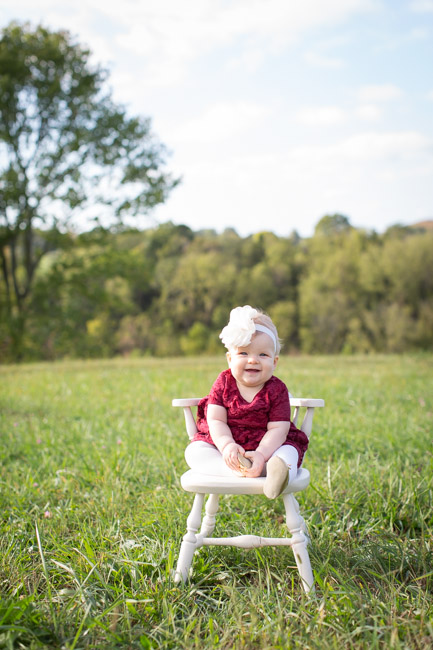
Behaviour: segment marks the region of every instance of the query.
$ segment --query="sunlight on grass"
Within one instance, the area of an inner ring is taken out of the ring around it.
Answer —
[[[325,398],[326,408],[317,413],[311,445],[305,463],[312,473],[312,484],[300,498],[312,538],[310,553],[317,584],[317,597],[310,601],[303,594],[290,549],[264,549],[248,551],[230,548],[201,549],[194,560],[192,580],[188,586],[176,587],[171,578],[192,497],[180,489],[179,478],[185,467],[182,453],[187,441],[180,412],[171,408],[171,398],[206,395],[217,373],[224,367],[224,359],[123,360],[24,365],[0,368],[1,527],[0,582],[0,647],[11,648],[321,648],[427,648],[433,645],[433,568],[432,545],[433,507],[433,357],[427,356],[281,358],[277,373],[296,396]],[[281,533],[283,504],[262,499],[224,497],[218,524],[221,535],[257,531],[276,536]]]

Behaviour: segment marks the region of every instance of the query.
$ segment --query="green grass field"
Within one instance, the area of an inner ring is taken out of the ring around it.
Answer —
[[[205,395],[224,364],[223,354],[220,359],[193,359],[72,362],[0,367],[1,443],[0,648],[223,648],[411,648],[433,648],[433,356],[282,358],[276,373],[296,396],[325,398],[327,408],[317,411],[311,444],[304,464],[312,473],[312,484],[299,498],[312,538],[310,554],[317,583],[316,598],[308,599],[303,593],[290,548],[251,550],[217,547],[201,550],[194,559],[192,581],[186,586],[175,586],[171,578],[192,497],[180,489],[179,477],[186,468],[182,454],[187,441],[181,411],[171,408],[171,398]],[[219,535],[258,532],[273,536],[283,535],[283,503],[260,498],[224,497],[217,529]]]

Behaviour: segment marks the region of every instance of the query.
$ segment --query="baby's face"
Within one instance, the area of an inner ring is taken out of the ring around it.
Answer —
[[[266,333],[261,332],[257,332],[253,337],[249,345],[231,350],[227,353],[227,357],[230,369],[236,381],[242,385],[249,387],[259,387],[264,385],[272,376],[278,359],[275,355],[274,342]]]

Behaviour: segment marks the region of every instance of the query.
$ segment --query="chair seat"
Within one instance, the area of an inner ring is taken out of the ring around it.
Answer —
[[[181,476],[181,484],[183,489],[188,492],[207,494],[233,494],[237,495],[246,494],[263,494],[263,489],[265,481],[265,477],[251,478],[238,477],[234,475],[230,477],[201,474],[193,470],[189,470]],[[308,485],[310,481],[310,472],[305,468],[300,468],[295,479],[284,489],[283,494],[299,492],[305,489]]]

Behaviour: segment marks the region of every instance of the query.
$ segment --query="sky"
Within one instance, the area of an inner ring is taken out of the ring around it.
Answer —
[[[433,219],[433,0],[121,0],[0,0],[0,28],[15,20],[68,30],[93,52],[94,61],[107,68],[114,99],[126,106],[129,114],[151,117],[154,132],[170,151],[167,168],[183,180],[166,202],[152,213],[152,221],[182,223],[196,230],[233,228],[242,236],[268,229],[283,237],[295,231],[303,237],[311,236],[318,221],[326,214],[343,213],[355,227],[382,232],[389,226]],[[139,226],[152,225],[145,218]]]

